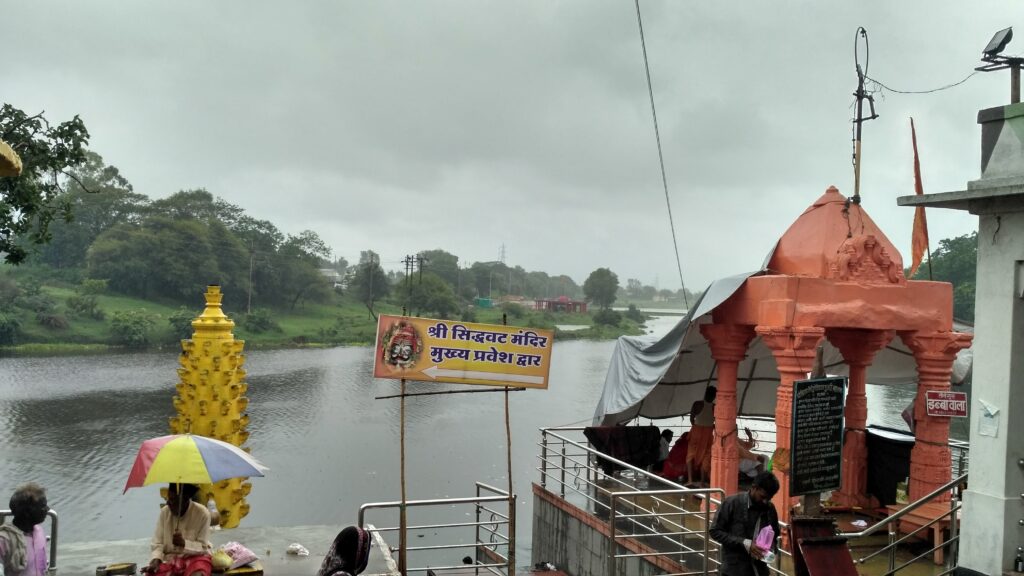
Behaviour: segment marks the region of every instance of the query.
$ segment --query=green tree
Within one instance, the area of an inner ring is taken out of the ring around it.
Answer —
[[[371,316],[376,317],[374,310],[374,303],[389,294],[391,286],[387,275],[380,266],[379,261],[371,251],[363,252],[365,258],[361,256],[359,265],[352,269],[348,285],[349,292],[359,301],[365,304]]]
[[[953,286],[954,308],[953,312],[955,317],[969,322],[974,322],[974,312],[977,258],[977,231],[967,235],[940,240],[938,248],[931,253],[931,278],[936,281],[950,282]],[[929,280],[929,265],[926,260],[919,268],[913,280]]]
[[[409,297],[409,306],[414,316],[432,316],[446,319],[451,317],[458,312],[458,305],[452,287],[434,273],[426,272],[413,277]]]
[[[423,266],[424,270],[428,270],[436,275],[454,289],[458,286],[460,273],[459,268],[459,261],[458,257],[443,250],[439,249],[420,251],[418,255],[426,261]]]
[[[116,167],[106,165],[98,154],[87,151],[85,163],[69,171],[73,178],[67,182],[67,190],[59,196],[59,200],[68,204],[73,218],[69,220],[56,220],[50,225],[51,241],[41,247],[39,253],[39,260],[55,268],[84,267],[88,248],[101,233],[120,223],[138,224],[148,205],[148,197],[133,192],[131,184],[122,176]]]
[[[28,255],[28,246],[42,244],[50,240],[49,225],[58,215],[67,221],[71,216],[71,207],[66,199],[61,199],[61,182],[67,179],[68,170],[85,163],[89,135],[82,120],[77,116],[53,127],[41,114],[31,116],[9,104],[4,104],[0,109],[0,139],[5,140],[21,158],[23,165],[22,175],[15,177],[0,177],[0,251],[7,263],[22,263]]]
[[[598,268],[589,275],[583,286],[583,291],[587,300],[596,304],[602,309],[607,309],[614,303],[619,284],[617,275],[607,268]]]

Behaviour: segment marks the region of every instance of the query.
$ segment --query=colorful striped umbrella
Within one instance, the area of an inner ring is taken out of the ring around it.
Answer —
[[[225,479],[258,476],[262,477],[267,468],[249,454],[238,447],[222,441],[198,435],[184,434],[159,437],[142,442],[124,490],[156,483],[212,484]]]

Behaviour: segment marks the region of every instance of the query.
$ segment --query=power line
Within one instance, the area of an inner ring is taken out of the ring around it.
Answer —
[[[660,132],[657,119],[655,103],[650,75],[645,39],[642,22],[639,0],[635,0],[635,4],[646,76],[657,146],[663,186],[666,202],[678,270],[683,294],[684,304],[689,308],[681,266],[681,263],[668,190],[666,172],[663,157],[662,147],[660,139]]]
[[[956,82],[932,89],[922,90],[899,90],[892,88],[872,77],[865,75],[866,79],[885,90],[895,93],[902,94],[926,94],[933,93],[949,89],[960,85],[966,82],[979,72],[977,71],[973,71],[962,79]]]

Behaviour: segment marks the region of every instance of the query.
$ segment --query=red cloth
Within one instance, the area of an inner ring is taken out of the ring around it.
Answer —
[[[205,554],[185,557],[176,557],[169,561],[162,562],[153,574],[153,576],[190,576],[198,571],[205,576],[210,576],[212,571],[211,557]]]
[[[699,471],[705,476],[710,475],[710,465],[714,435],[714,426],[695,426],[691,427],[688,446],[687,462],[692,462],[695,473]]]
[[[688,450],[689,432],[686,432],[678,439],[669,452],[668,458],[664,461],[662,470],[659,474],[663,477],[672,480],[674,480],[687,475],[686,461]]]
[[[913,278],[922,261],[923,257],[927,251],[929,242],[925,209],[922,205],[915,208],[912,236],[912,261],[908,278]],[[923,195],[923,189],[914,123],[911,117],[912,140],[914,156],[915,195]]]

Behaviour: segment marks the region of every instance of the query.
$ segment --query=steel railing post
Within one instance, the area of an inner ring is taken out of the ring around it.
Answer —
[[[609,508],[609,531],[608,570],[608,576],[616,576],[616,569],[617,565],[616,560],[617,549],[615,537],[615,525],[616,503],[616,498],[615,493],[610,493]]]
[[[897,523],[895,521],[889,523],[889,539],[888,570],[887,574],[891,574],[895,570],[896,556]]]
[[[711,492],[707,492],[703,504],[705,509],[703,533],[704,545],[703,557],[704,563],[704,569],[703,571],[705,576],[708,574],[709,556],[710,521],[711,501]]]
[[[547,433],[547,429],[541,429],[542,438],[541,441],[541,487],[547,489],[547,484]]]
[[[508,564],[508,569],[507,576],[515,576],[516,528],[516,508],[517,496],[514,494],[510,494],[509,506],[510,504],[509,517],[510,521],[509,525]]]
[[[958,563],[958,546],[959,542],[957,537],[959,529],[958,523],[957,506],[959,500],[958,496],[951,499],[950,514],[950,534],[948,554],[946,556],[946,568],[951,570],[957,567]]]
[[[560,468],[561,472],[560,477],[560,496],[563,500],[565,497],[565,483],[566,461],[566,443],[563,441],[561,451],[561,464]]]

